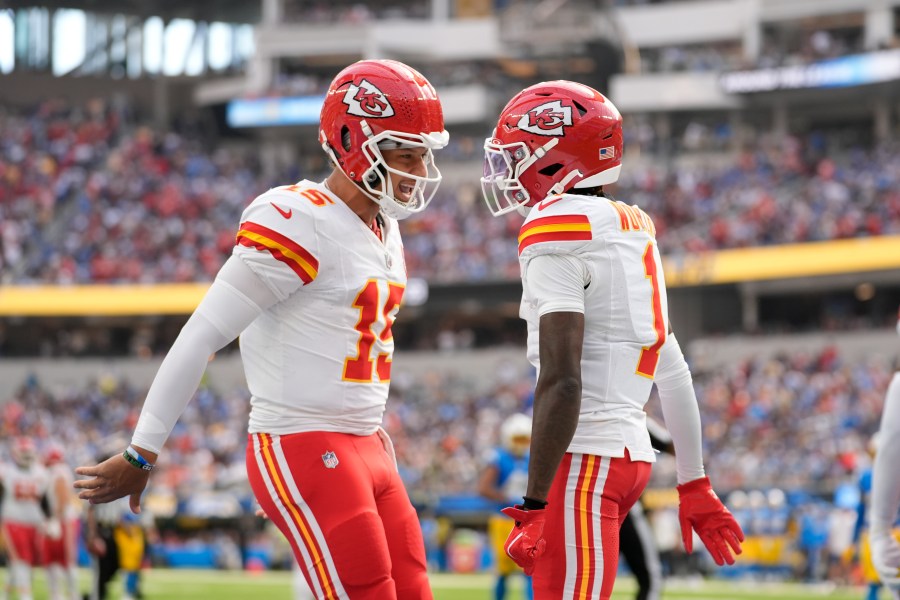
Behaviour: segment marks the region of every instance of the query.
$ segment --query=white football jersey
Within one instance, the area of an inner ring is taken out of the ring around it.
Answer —
[[[551,196],[532,208],[520,231],[519,253],[523,282],[523,298],[519,314],[528,324],[528,359],[539,370],[539,320],[541,315],[551,312],[584,312],[585,325],[582,363],[582,400],[578,425],[568,451],[621,458],[627,448],[633,460],[654,462],[643,409],[650,395],[661,348],[668,332],[668,309],[665,283],[652,220],[639,208],[606,198],[575,195]]]
[[[240,336],[240,346],[251,398],[249,431],[279,434],[320,430],[370,435],[380,425],[388,393],[394,344],[391,329],[403,295],[407,280],[402,244],[396,221],[385,217],[382,232],[383,241],[341,200],[320,183],[304,180],[294,185],[275,188],[256,198],[243,213],[234,251],[281,300],[258,317]]]
[[[2,519],[6,521],[35,526],[40,525],[45,520],[45,516],[40,507],[41,500],[47,492],[48,482],[47,472],[42,466],[34,464],[24,469],[13,463],[1,463],[0,468],[0,481],[3,487],[2,509]]]
[[[62,462],[58,462],[46,467],[48,475],[48,484],[47,493],[51,514],[56,514],[57,507],[61,502],[66,504],[63,508],[63,514],[64,518],[69,519],[77,517],[77,510],[73,502],[74,493],[70,492],[73,490],[74,474],[72,469],[66,464]],[[62,480],[68,493],[62,498],[57,496],[55,484],[57,480]]]

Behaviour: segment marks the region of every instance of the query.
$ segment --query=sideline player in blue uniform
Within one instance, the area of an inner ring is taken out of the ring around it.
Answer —
[[[505,420],[501,427],[501,445],[491,450],[487,457],[479,480],[478,489],[480,495],[498,503],[498,509],[508,505],[512,501],[516,501],[526,493],[532,420],[524,414],[514,414]],[[504,546],[512,521],[502,513],[491,514],[488,524],[488,534],[495,557],[496,582],[494,588],[494,600],[505,600],[507,589],[508,576],[523,572],[506,553]],[[525,576],[524,590],[526,599],[531,600],[532,595],[531,577]]]

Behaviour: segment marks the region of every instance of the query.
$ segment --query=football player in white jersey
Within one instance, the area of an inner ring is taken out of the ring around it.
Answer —
[[[419,73],[396,60],[368,60],[355,63],[335,76],[321,110],[319,140],[335,168],[324,182],[307,181],[273,189],[256,198],[243,213],[234,252],[169,351],[150,389],[128,450],[96,466],[75,471],[91,478],[76,482],[81,497],[97,504],[130,494],[133,511],[139,511],[140,496],[160,449],[199,383],[209,355],[241,335],[241,352],[251,397],[247,465],[250,481],[262,509],[289,539],[307,582],[318,598],[389,599],[432,598],[427,577],[424,544],[417,516],[396,469],[391,443],[380,426],[388,393],[394,344],[391,329],[403,296],[407,275],[397,220],[425,209],[441,179],[432,152],[448,144],[441,104],[432,85]]]
[[[900,471],[896,468],[900,461],[900,372],[896,372],[893,377],[886,393],[878,439],[878,445],[873,467],[869,532],[873,564],[883,584],[891,591],[892,597],[900,599],[900,542],[897,538],[894,528],[900,509]],[[900,335],[900,312],[898,312],[897,331]]]
[[[51,514],[45,527],[44,551],[44,561],[48,577],[48,591],[50,600],[80,600],[77,577],[77,538],[79,527],[77,510],[73,504],[73,469],[66,463],[62,447],[54,443],[44,451],[44,464],[47,470],[49,483],[47,493],[49,508]]]
[[[494,215],[530,208],[518,238],[523,295],[520,311],[528,326],[527,358],[538,368],[527,493],[522,504],[502,510],[517,521],[506,543],[507,553],[533,577],[535,599],[610,598],[619,555],[618,538],[620,525],[648,482],[653,455],[643,409],[656,382],[664,415],[675,445],[683,542],[690,553],[694,529],[718,564],[732,563],[744,537],[740,527],[713,491],[703,468],[700,419],[690,371],[669,325],[665,284],[653,221],[640,209],[604,196],[603,186],[617,181],[622,159],[622,118],[613,104],[593,88],[568,81],[551,81],[525,88],[504,107],[492,137],[485,141],[485,169],[482,185],[486,202]]]
[[[2,513],[2,526],[0,526],[9,561],[9,574],[8,589],[3,591],[5,596],[9,589],[14,590],[19,600],[32,600],[32,569],[42,563],[42,551],[45,521],[49,513],[46,500],[48,478],[45,469],[36,461],[36,448],[31,437],[21,436],[13,439],[10,448],[12,463],[0,463],[0,509]]]

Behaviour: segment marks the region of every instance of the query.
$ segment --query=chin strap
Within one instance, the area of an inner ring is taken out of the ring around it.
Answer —
[[[552,187],[551,187],[547,196],[562,194],[568,187],[569,182],[576,178],[583,178],[582,172],[576,169],[567,174],[564,178]]]

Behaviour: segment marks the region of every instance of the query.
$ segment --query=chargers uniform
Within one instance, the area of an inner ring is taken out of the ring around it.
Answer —
[[[502,491],[506,498],[501,505],[501,507],[525,495],[527,488],[529,454],[518,456],[504,447],[498,447],[491,450],[486,457],[485,464],[496,469],[496,487]],[[490,515],[488,522],[488,536],[495,554],[497,563],[497,573],[502,576],[508,576],[521,570],[505,552],[504,547],[510,526],[509,518],[499,513]]]
[[[263,509],[290,541],[311,589],[320,598],[430,598],[425,571],[424,543],[418,521],[396,469],[389,441],[379,428],[387,398],[394,344],[390,330],[407,284],[401,237],[395,220],[383,217],[380,237],[323,184],[304,180],[294,185],[272,189],[258,197],[243,213],[234,251],[281,301],[262,313],[242,334],[240,343],[251,399],[247,466],[252,487]],[[384,578],[371,581],[374,572]]]
[[[543,597],[607,597],[611,594],[617,562],[619,526],[647,483],[654,458],[643,408],[649,397],[661,349],[669,329],[666,290],[653,222],[640,208],[597,196],[566,195],[549,197],[533,207],[519,232],[519,255],[524,289],[520,312],[528,327],[528,359],[540,370],[538,334],[541,315],[552,312],[580,312],[584,314],[581,406],[577,428],[550,490],[545,536],[547,543],[545,556],[535,564],[534,591]],[[583,290],[583,294],[560,293],[560,281],[570,282],[566,290]]]

